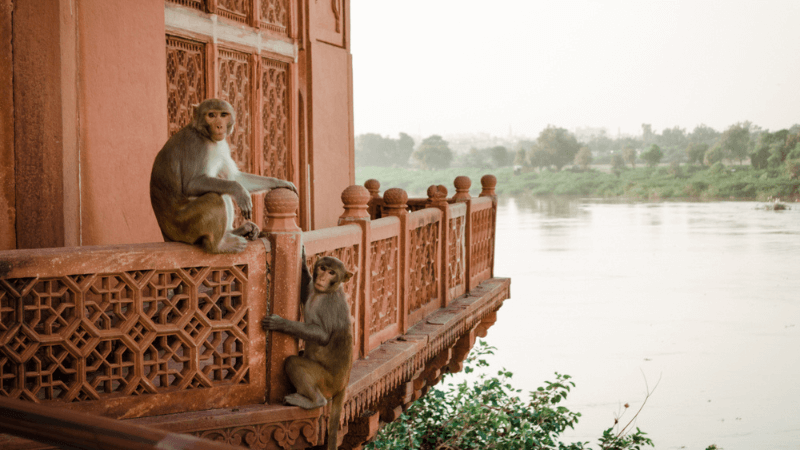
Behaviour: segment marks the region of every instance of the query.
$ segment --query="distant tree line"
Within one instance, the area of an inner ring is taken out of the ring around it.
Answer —
[[[590,136],[582,143],[569,130],[551,125],[542,130],[535,141],[524,140],[518,143],[514,152],[503,146],[470,149],[467,153],[456,155],[441,136],[433,135],[423,139],[415,150],[415,142],[408,134],[400,133],[398,139],[383,137],[377,134],[364,134],[356,137],[355,148],[356,164],[360,166],[413,167],[430,170],[445,169],[452,166],[490,169],[511,166],[559,171],[568,166],[578,170],[588,170],[592,164],[609,164],[616,172],[630,165],[633,169],[639,161],[653,168],[665,161],[675,170],[682,164],[713,166],[726,160],[743,164],[747,158],[755,169],[764,169],[785,166],[791,171],[800,171],[800,124],[787,129],[771,132],[749,122],[739,122],[720,132],[704,124],[698,125],[690,132],[676,126],[657,133],[650,124],[642,124],[642,135],[637,137],[623,136],[612,138],[604,131]]]

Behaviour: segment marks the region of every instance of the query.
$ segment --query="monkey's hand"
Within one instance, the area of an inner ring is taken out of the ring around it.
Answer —
[[[284,186],[280,186],[282,187],[291,190],[297,194],[298,194],[298,191],[296,187],[292,182],[288,181],[283,181],[286,183]]]
[[[261,322],[262,329],[266,331],[269,330],[282,331],[286,329],[286,326],[289,321],[277,315],[273,314],[265,317]]]
[[[237,205],[241,211],[244,218],[250,220],[252,216],[252,200],[249,192],[245,188],[242,184],[236,183],[237,187],[236,191],[233,195],[235,202],[236,200]]]

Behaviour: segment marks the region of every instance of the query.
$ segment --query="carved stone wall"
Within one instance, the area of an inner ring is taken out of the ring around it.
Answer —
[[[216,13],[221,16],[240,23],[248,23],[251,16],[252,6],[252,0],[217,0],[217,8]]]
[[[173,36],[167,35],[166,40],[167,77],[169,135],[171,136],[191,121],[194,111],[194,107],[206,98],[205,44]]]

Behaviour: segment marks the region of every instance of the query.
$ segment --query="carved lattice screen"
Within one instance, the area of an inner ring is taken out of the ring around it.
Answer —
[[[252,6],[252,0],[217,0],[217,8],[216,12],[221,16],[240,23],[248,23]]]
[[[398,237],[392,237],[371,243],[370,257],[371,265],[371,303],[370,334],[375,334],[398,322],[398,299],[397,272],[399,264]]]
[[[261,75],[263,112],[262,117],[263,136],[262,153],[264,162],[262,175],[285,179],[290,179],[292,174],[290,160],[288,140],[289,128],[289,104],[287,84],[288,64],[268,59],[262,58],[262,71]]]
[[[224,49],[220,49],[218,62],[219,72],[219,97],[229,102],[233,107],[236,114],[236,126],[233,133],[229,138],[232,149],[232,156],[241,171],[253,173],[251,138],[253,130],[252,123],[252,99],[251,62],[249,54]]]
[[[438,298],[438,289],[436,265],[436,250],[439,245],[439,222],[434,222],[411,231],[410,244],[410,262],[409,267],[410,271],[409,290],[409,312],[413,312],[432,302]]]
[[[236,385],[251,389],[250,347],[252,343],[249,297],[253,294],[249,263],[218,267],[203,266],[171,269],[136,270],[0,279],[0,395],[37,402],[84,403],[91,410],[93,401],[111,401],[94,409],[99,413],[120,417],[149,414],[147,410],[131,411],[130,398],[146,394],[168,394],[173,401],[171,405],[158,404],[158,408],[191,410],[191,402],[181,405],[178,399],[189,400],[193,392],[210,389],[218,395],[221,389],[227,391]],[[255,398],[263,396],[263,386]],[[263,269],[257,275],[264,278]]]
[[[288,0],[261,0],[261,14],[260,18],[261,22],[261,28],[267,29],[273,31],[284,34],[287,34],[288,29],[289,15],[288,13],[289,9]]]
[[[472,238],[471,259],[471,276],[475,276],[485,271],[488,271],[491,266],[492,237],[493,233],[492,226],[492,208],[486,208],[472,213],[472,229],[471,234]]]
[[[177,4],[185,6],[196,9],[202,11],[206,11],[206,4],[205,0],[167,0],[168,2]]]
[[[449,246],[449,275],[448,286],[450,289],[464,285],[465,275],[465,216],[455,217],[449,220],[448,236]]]
[[[168,35],[166,40],[168,106],[169,136],[171,136],[191,121],[194,110],[194,106],[206,99],[205,44]]]

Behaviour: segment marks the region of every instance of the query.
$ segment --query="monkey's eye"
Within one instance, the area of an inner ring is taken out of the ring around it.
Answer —
[[[330,275],[334,275],[337,273],[333,270],[329,270],[328,272]]]
[[[231,114],[227,112],[222,112],[220,113],[221,117],[227,117]]]
[[[208,112],[207,115],[207,117],[211,118],[215,118],[216,117],[216,113],[214,112]]]

